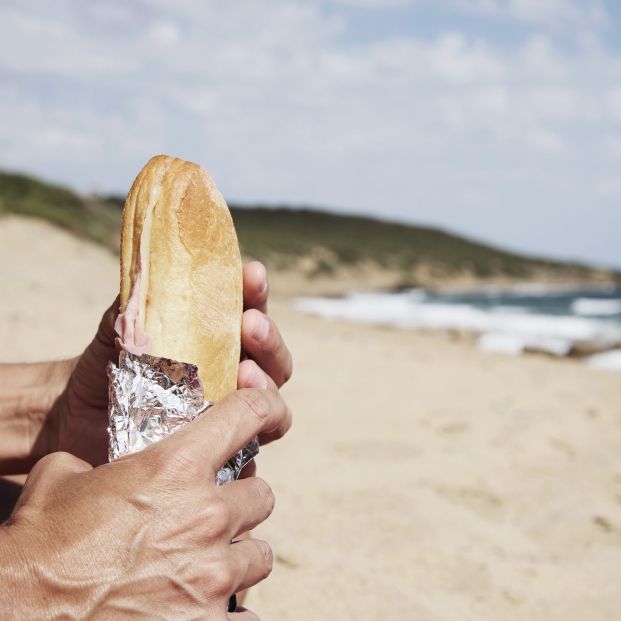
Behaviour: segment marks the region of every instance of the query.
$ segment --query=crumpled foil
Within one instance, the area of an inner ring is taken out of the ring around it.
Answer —
[[[123,351],[120,355],[118,367],[112,363],[108,364],[109,390],[109,461],[126,454],[138,451],[178,430],[210,408],[214,402],[206,401],[196,365],[148,355],[135,355]],[[221,485],[237,479],[243,467],[259,453],[258,441],[256,437],[245,447],[234,455],[217,473],[216,484]]]

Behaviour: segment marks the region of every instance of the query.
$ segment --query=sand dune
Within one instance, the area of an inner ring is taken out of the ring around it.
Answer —
[[[467,344],[441,337],[327,321],[293,314],[286,299],[276,294],[271,307],[295,355],[295,377],[285,391],[295,413],[295,425],[286,441],[265,448],[259,459],[259,471],[273,486],[277,496],[276,512],[257,534],[271,541],[277,559],[272,577],[252,592],[248,604],[265,619],[306,621],[321,619],[452,621],[458,620],[618,620],[621,601],[621,384],[618,375],[590,370],[577,363],[535,357],[509,358],[477,351]],[[90,339],[103,309],[116,294],[117,258],[41,223],[7,218],[0,220],[0,281],[4,295],[0,310],[1,360],[31,360],[77,353]]]

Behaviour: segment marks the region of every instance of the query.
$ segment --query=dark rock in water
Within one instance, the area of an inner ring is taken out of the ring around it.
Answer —
[[[567,356],[573,358],[584,358],[601,353],[621,349],[621,343],[617,343],[613,345],[602,346],[595,343],[581,342],[573,344],[568,353]]]

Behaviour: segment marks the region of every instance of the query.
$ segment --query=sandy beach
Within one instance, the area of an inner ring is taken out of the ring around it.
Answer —
[[[272,543],[276,560],[272,577],[251,592],[248,605],[264,619],[306,621],[326,619],[441,621],[470,620],[612,621],[619,618],[621,603],[621,375],[592,370],[577,362],[536,356],[511,357],[477,351],[471,344],[439,335],[377,328],[319,319],[294,313],[283,291],[275,290],[270,308],[294,353],[295,376],[284,391],[294,411],[295,425],[285,441],[266,447],[258,459],[259,472],[272,484],[278,500],[274,515],[256,534]],[[29,361],[77,354],[93,336],[100,315],[117,294],[118,258],[104,250],[41,222],[11,217],[0,219],[0,361]]]

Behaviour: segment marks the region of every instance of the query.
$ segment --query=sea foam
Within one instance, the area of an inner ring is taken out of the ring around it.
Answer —
[[[589,366],[596,369],[621,372],[621,350],[615,350],[606,352],[589,357],[586,361]]]
[[[621,300],[615,299],[585,298],[578,298],[571,304],[571,309],[575,314],[585,316],[606,316],[621,315]]]
[[[613,322],[595,317],[572,314],[544,314],[520,305],[505,305],[500,299],[496,305],[478,308],[475,304],[434,298],[419,290],[397,293],[356,293],[340,298],[296,298],[293,307],[299,311],[329,318],[405,328],[415,328],[472,332],[478,335],[478,345],[484,350],[501,352],[515,355],[528,350],[544,351],[557,356],[566,356],[576,344],[584,344],[596,348],[605,349],[621,342],[621,323]],[[621,303],[621,300],[594,300],[589,301]],[[585,302],[583,298],[581,306],[584,312]],[[600,314],[605,305],[601,304],[599,310]]]

